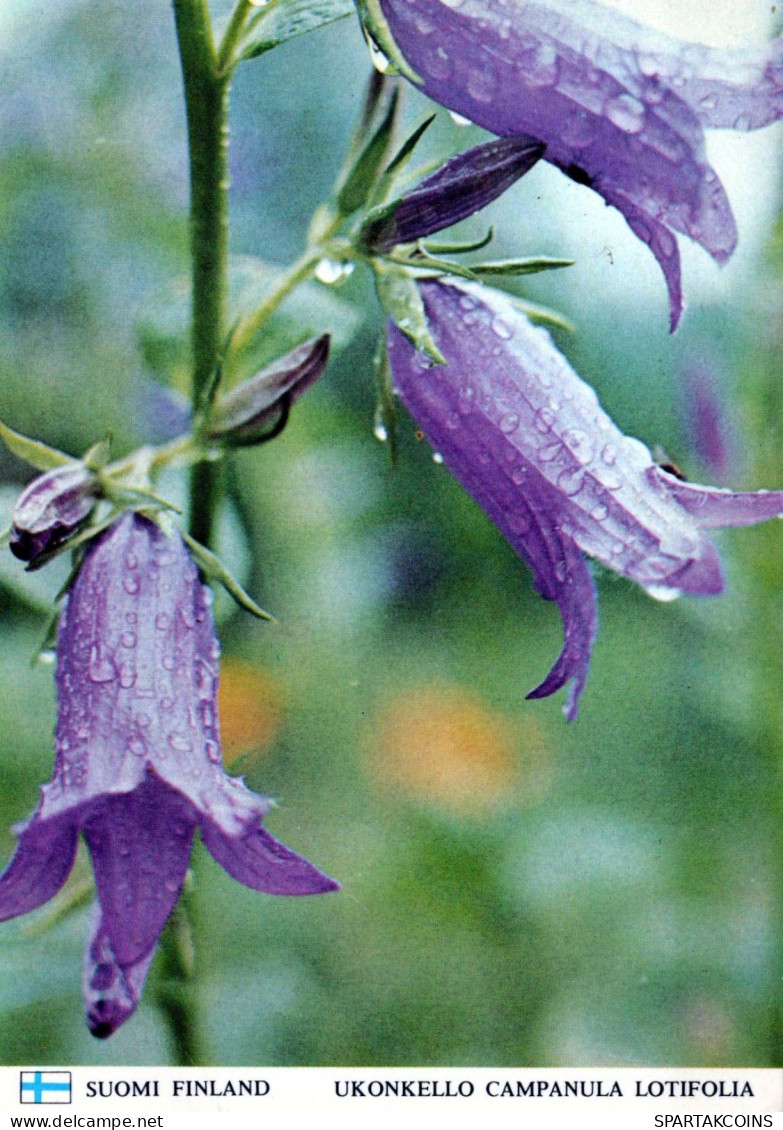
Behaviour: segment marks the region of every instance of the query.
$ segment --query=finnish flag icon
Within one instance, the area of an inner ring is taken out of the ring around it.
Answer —
[[[70,1103],[72,1090],[71,1073],[67,1071],[21,1071],[20,1076],[20,1103],[44,1104],[57,1103]]]

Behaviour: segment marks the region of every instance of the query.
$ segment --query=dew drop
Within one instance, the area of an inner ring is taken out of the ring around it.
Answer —
[[[354,265],[352,262],[346,262],[325,258],[320,260],[315,269],[315,276],[321,282],[327,285],[335,285],[344,281],[353,273]]]
[[[180,617],[186,628],[191,629],[195,628],[196,622],[195,618],[191,610],[184,605],[179,608]]]
[[[138,558],[132,553],[127,555],[125,563],[128,569],[134,569],[138,567]]]
[[[128,748],[130,752],[139,757],[143,757],[146,756],[147,748],[145,741],[141,736],[133,736],[128,743]]]
[[[468,127],[474,124],[471,119],[453,111],[449,111],[449,115],[454,123],[461,128]]]
[[[137,677],[135,667],[130,663],[126,662],[121,665],[119,679],[121,687],[128,689],[134,686]]]
[[[443,80],[447,79],[451,76],[453,69],[453,63],[447,52],[443,46],[438,46],[436,50],[429,54],[424,64],[424,68],[431,76],[437,80]]]
[[[555,565],[554,570],[554,574],[557,581],[562,584],[566,581],[568,573],[566,564],[562,561],[558,561]]]
[[[600,522],[605,521],[609,514],[608,508],[604,504],[599,504],[591,510],[590,515],[595,521]]]
[[[616,462],[616,450],[610,445],[606,445],[601,452],[601,459],[606,466],[613,466]]]
[[[593,445],[587,433],[578,429],[570,429],[563,436],[563,440],[577,461],[583,466],[587,465],[592,459],[594,454]]]
[[[557,480],[557,487],[568,497],[574,497],[582,488],[584,484],[584,471],[580,468],[577,469],[564,471],[559,476]]]
[[[207,740],[205,743],[205,750],[208,758],[213,764],[221,764],[221,756],[220,749],[217,743],[211,740]]]
[[[512,536],[518,537],[527,533],[531,527],[531,521],[529,515],[524,511],[509,514],[507,521],[509,530]]]
[[[170,625],[170,617],[165,613],[160,613],[156,616],[155,625],[158,630],[164,631],[168,629]]]
[[[472,69],[468,77],[467,86],[468,93],[476,102],[489,103],[494,100],[498,87],[497,79],[493,65],[486,63],[482,66]]]
[[[385,74],[393,69],[389,59],[382,51],[375,41],[370,36],[366,37],[372,63],[376,70],[381,74]]]
[[[499,424],[500,429],[503,434],[508,435],[512,434],[518,428],[520,420],[518,415],[515,413],[508,413],[501,417]]]
[[[551,462],[558,458],[562,451],[562,443],[558,440],[548,444],[541,448],[537,454],[538,461],[542,463]]]
[[[139,727],[143,728],[147,728],[150,724],[151,720],[149,716],[144,713],[139,713],[136,718],[136,722]]]
[[[519,465],[512,470],[511,477],[513,483],[518,486],[523,484],[527,476],[527,468],[523,465]]]
[[[169,697],[163,697],[160,701],[160,708],[165,711],[168,711],[172,709],[174,705],[174,701]]]
[[[443,464],[444,459],[441,453],[435,452],[432,456],[433,462],[439,465]]]
[[[386,442],[388,439],[388,431],[384,424],[380,422],[376,422],[373,429],[373,433],[376,439],[377,439],[381,442]]]
[[[508,324],[499,317],[495,317],[491,324],[492,331],[495,335],[503,340],[509,340],[512,336],[512,331]]]
[[[49,648],[43,649],[38,653],[38,661],[43,664],[50,665],[54,664],[56,657],[56,653],[54,649]]]
[[[134,612],[128,612],[125,617],[126,621],[129,625],[136,625],[137,621],[137,614]]]
[[[137,640],[136,635],[132,632],[125,632],[121,637],[121,642],[124,647],[130,649],[135,647]]]
[[[168,736],[168,744],[173,750],[184,753],[192,751],[192,744],[187,735],[177,731],[172,731]]]
[[[613,124],[623,131],[633,134],[639,133],[644,127],[646,112],[644,104],[628,93],[623,93],[609,100],[606,105],[606,115]]]
[[[106,683],[114,680],[116,673],[114,666],[110,659],[103,656],[98,645],[94,645],[91,649],[88,669],[90,679],[95,683]]]
[[[553,412],[545,407],[537,411],[535,415],[534,423],[536,430],[542,434],[547,434],[555,423],[555,416]]]
[[[664,585],[650,585],[645,587],[644,591],[653,599],[660,602],[667,603],[674,601],[681,596],[681,590],[676,588]]]
[[[123,586],[126,592],[130,595],[136,595],[139,591],[139,582],[135,577],[129,576],[123,580]]]

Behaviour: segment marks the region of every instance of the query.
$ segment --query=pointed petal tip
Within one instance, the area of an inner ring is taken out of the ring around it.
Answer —
[[[284,896],[298,896],[327,893],[341,889],[338,882],[325,874],[308,861],[277,840],[261,826],[243,835],[229,836],[213,821],[205,818],[202,822],[202,839],[210,854],[231,877],[246,886],[265,893]]]

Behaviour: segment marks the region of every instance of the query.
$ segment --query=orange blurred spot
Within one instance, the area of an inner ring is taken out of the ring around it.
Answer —
[[[283,710],[282,694],[278,685],[269,674],[260,668],[241,660],[227,658],[222,660],[218,699],[224,764],[229,765],[243,755],[253,752],[261,752],[274,742],[281,726]]]
[[[485,705],[476,693],[461,687],[432,686],[399,693],[378,719],[371,742],[369,768],[373,777],[411,794],[459,812],[486,811],[509,799],[534,802],[547,790],[551,776],[549,762],[534,724],[519,732],[507,717]]]

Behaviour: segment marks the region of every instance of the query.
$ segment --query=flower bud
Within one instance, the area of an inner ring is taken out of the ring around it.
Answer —
[[[20,496],[14,511],[9,545],[12,552],[19,559],[33,563],[43,554],[60,546],[86,521],[95,504],[97,492],[97,479],[82,463],[75,462],[49,470],[32,481]]]
[[[322,376],[328,360],[330,337],[326,334],[305,342],[218,399],[211,413],[206,430],[207,437],[233,446],[246,446],[262,442],[276,436],[286,424],[291,404],[298,399]]]
[[[376,251],[387,251],[397,244],[413,242],[457,223],[487,206],[533,167],[544,154],[545,146],[527,135],[493,140],[473,148],[445,162],[437,172],[425,179],[402,198],[380,208],[368,216],[361,233],[362,243]]]

